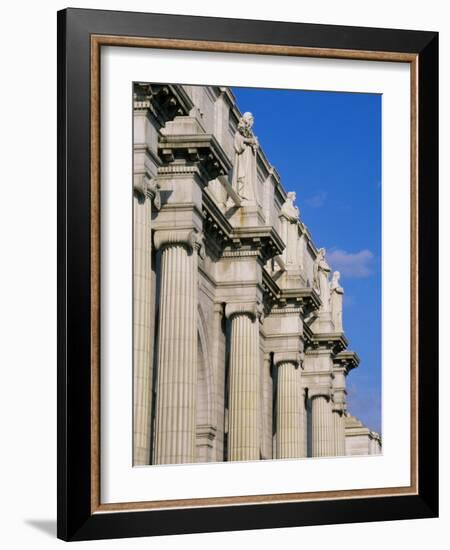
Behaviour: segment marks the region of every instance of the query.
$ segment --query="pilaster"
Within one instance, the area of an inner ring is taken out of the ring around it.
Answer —
[[[156,209],[160,206],[158,184],[144,176],[135,179],[133,205],[134,214],[133,265],[133,382],[134,391],[133,430],[134,435],[133,444],[133,464],[138,465],[150,464],[151,414],[152,390],[152,367],[153,345],[152,317],[153,313],[151,305],[151,213],[153,203]]]

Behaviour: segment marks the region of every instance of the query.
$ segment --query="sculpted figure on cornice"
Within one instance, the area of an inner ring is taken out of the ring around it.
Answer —
[[[246,112],[239,121],[236,133],[234,139],[234,147],[235,155],[232,184],[234,189],[243,200],[254,203],[256,200],[256,186],[257,182],[256,161],[256,154],[259,146],[257,138],[253,135],[252,128],[255,119],[250,112]]]
[[[294,204],[296,197],[296,193],[291,191],[287,193],[287,198],[281,209],[281,215],[284,215],[290,222],[294,223],[298,221],[299,217],[299,209]]]
[[[331,282],[330,287],[332,292],[337,292],[343,294],[344,290],[343,289],[340,285],[340,272],[338,271],[334,271],[333,273]]]
[[[324,248],[320,248],[314,264],[314,269],[313,273],[314,277],[313,285],[320,294],[322,302],[322,309],[325,311],[329,311],[330,307],[330,289],[329,280],[330,268],[325,258],[326,251]]]
[[[331,305],[332,317],[336,332],[343,332],[343,324],[342,320],[343,316],[343,298],[344,290],[341,286],[339,282],[340,278],[340,272],[336,270],[333,274],[330,286],[331,296]]]

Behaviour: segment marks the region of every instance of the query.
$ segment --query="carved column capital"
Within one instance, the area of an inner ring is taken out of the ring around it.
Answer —
[[[265,323],[264,322],[265,314],[264,307],[263,303],[258,303],[257,306],[257,315],[261,324]]]
[[[203,233],[199,234],[195,234],[195,241],[194,245],[196,250],[197,250],[198,254],[201,259],[204,259],[206,255],[205,242],[204,243],[205,238]]]
[[[332,404],[332,411],[342,415],[345,413],[346,409],[346,404],[344,403],[337,402],[339,403],[337,403],[333,401]]]
[[[215,314],[224,315],[224,307],[222,302],[215,302],[213,306],[213,310]]]
[[[197,233],[192,229],[187,229],[183,230],[159,230],[155,232],[154,241],[155,249],[158,250],[168,246],[183,245],[187,248],[192,251],[196,248],[197,238]]]
[[[331,398],[331,387],[328,385],[325,385],[321,386],[317,386],[308,388],[308,396],[310,399],[314,399],[316,397],[324,397],[329,401]]]
[[[278,367],[282,366],[284,364],[289,363],[294,364],[296,369],[300,365],[301,359],[301,353],[294,351],[287,351],[283,352],[274,352],[274,365]]]
[[[253,319],[257,319],[258,311],[257,303],[253,302],[236,302],[234,303],[227,303],[225,307],[225,315],[227,319],[229,319],[237,315],[248,315]]]
[[[159,184],[154,180],[145,175],[140,178],[136,178],[134,182],[134,190],[142,200],[146,200],[148,198],[154,204],[155,208],[159,210],[161,206],[161,202],[159,188]]]

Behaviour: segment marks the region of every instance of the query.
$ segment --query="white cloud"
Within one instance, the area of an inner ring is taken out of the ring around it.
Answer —
[[[319,192],[312,196],[305,199],[306,204],[311,207],[316,208],[322,207],[328,195],[329,194],[325,191],[319,191]]]
[[[371,264],[374,257],[373,253],[369,250],[365,249],[355,253],[351,253],[341,249],[337,249],[327,253],[327,260],[334,270],[340,271],[341,275],[351,278],[364,278],[371,275]]]

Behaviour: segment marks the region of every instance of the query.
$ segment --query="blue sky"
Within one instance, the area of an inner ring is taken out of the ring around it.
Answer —
[[[361,360],[360,366],[349,374],[347,381],[349,411],[360,419],[373,430],[381,432],[381,95],[366,94],[232,88],[241,112],[251,111],[255,118],[254,131],[269,161],[277,168],[286,191],[296,191],[301,218],[311,231],[316,246],[326,248],[328,261],[332,269],[341,271],[341,282],[344,289],[344,328],[350,343],[349,347],[357,352]]]

